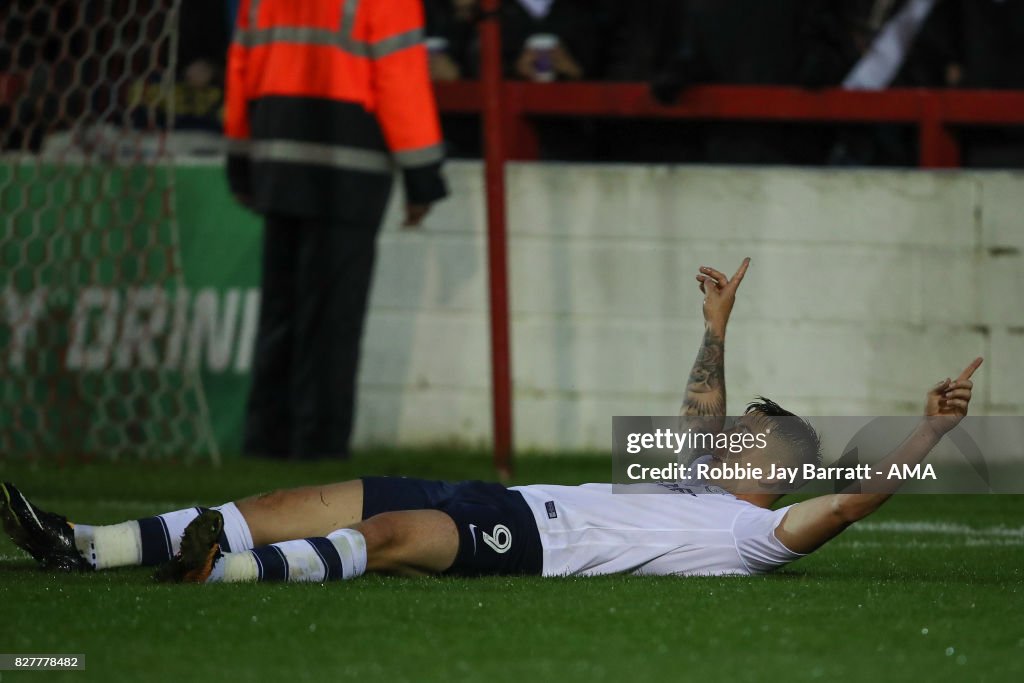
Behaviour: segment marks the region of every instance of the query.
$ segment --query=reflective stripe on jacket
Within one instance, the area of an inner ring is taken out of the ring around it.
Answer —
[[[229,147],[228,177],[234,192],[249,197],[258,210],[304,216],[326,216],[354,222],[378,223],[390,190],[392,170],[396,165],[402,169],[409,203],[430,203],[447,194],[440,173],[443,145],[423,41],[423,12],[421,0],[242,0],[228,60],[226,125]]]

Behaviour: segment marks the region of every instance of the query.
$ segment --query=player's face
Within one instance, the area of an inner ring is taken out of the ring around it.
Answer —
[[[729,436],[730,443],[740,443],[741,441],[751,445],[741,448],[717,448],[714,454],[715,458],[724,462],[747,464],[769,471],[772,463],[780,464],[785,463],[788,446],[771,433],[773,424],[771,419],[757,412],[753,412],[739,417],[731,427],[723,432]],[[749,435],[744,439],[744,435]],[[759,446],[763,443],[764,447]]]

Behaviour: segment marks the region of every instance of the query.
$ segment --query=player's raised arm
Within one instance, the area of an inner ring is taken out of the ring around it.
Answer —
[[[710,267],[702,266],[696,278],[704,295],[703,312],[705,323],[705,334],[690,374],[680,415],[689,418],[704,418],[702,428],[711,431],[719,431],[723,426],[726,413],[726,399],[724,353],[725,333],[737,291],[751,261],[747,257],[730,280],[723,273]]]
[[[851,524],[873,513],[899,488],[901,481],[887,479],[879,481],[873,479],[866,485],[873,489],[871,493],[826,495],[800,503],[789,510],[775,531],[776,537],[792,551],[800,553],[811,552],[838,534]],[[921,463],[937,443],[966,416],[973,388],[971,377],[984,360],[978,357],[955,380],[945,379],[930,390],[927,395],[924,417],[909,436],[878,465],[880,469],[887,470],[892,466],[913,465]]]

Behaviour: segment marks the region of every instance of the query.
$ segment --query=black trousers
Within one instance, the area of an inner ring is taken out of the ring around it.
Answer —
[[[347,457],[354,418],[356,383],[362,334],[375,258],[378,226],[353,226],[296,217],[266,216],[262,260],[262,297],[245,425],[243,449],[246,455],[300,459]]]

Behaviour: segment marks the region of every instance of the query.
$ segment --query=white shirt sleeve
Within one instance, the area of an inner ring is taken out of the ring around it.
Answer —
[[[792,505],[773,511],[751,506],[739,514],[734,521],[733,530],[737,551],[751,574],[766,573],[804,556],[787,548],[776,536],[774,531]]]

